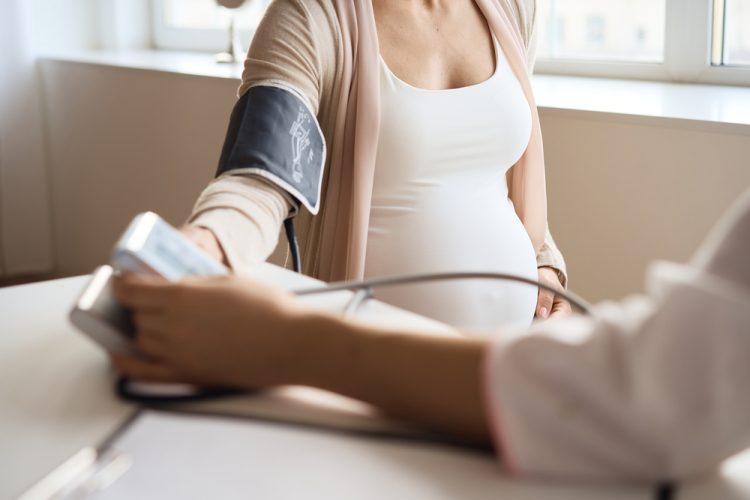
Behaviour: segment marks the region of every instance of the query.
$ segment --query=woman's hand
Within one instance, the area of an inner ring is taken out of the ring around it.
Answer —
[[[569,303],[557,294],[540,288],[538,294],[538,300],[536,308],[536,317],[543,319],[552,316],[571,314],[571,307]],[[538,270],[539,281],[562,291],[563,287],[556,271],[549,267],[540,267]]]
[[[191,278],[175,284],[154,276],[127,275],[115,281],[114,290],[118,301],[132,311],[137,333],[135,343],[143,358],[113,355],[112,360],[116,368],[125,375],[135,379],[166,382],[186,382],[204,386],[220,386],[246,388],[259,388],[288,382],[289,370],[294,364],[289,358],[296,344],[291,337],[301,332],[305,310],[286,291],[254,281],[231,276],[212,278]]]
[[[194,243],[216,260],[228,266],[228,262],[225,254],[217,238],[211,230],[198,226],[187,224],[179,228],[181,234]]]

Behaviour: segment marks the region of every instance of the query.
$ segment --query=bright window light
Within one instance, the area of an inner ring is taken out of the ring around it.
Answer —
[[[750,0],[536,0],[538,12],[536,74],[606,77],[750,86]],[[270,0],[247,0],[243,7],[231,11],[219,6],[216,0],[150,0],[153,10],[152,20],[154,44],[158,49],[215,52],[225,50],[228,44],[228,28],[233,15],[236,22],[241,49],[246,50]]]
[[[542,58],[559,59],[613,61],[661,62],[664,58],[665,20],[665,0],[633,0],[623,1],[601,0],[539,0],[541,27],[538,54]]]
[[[713,64],[718,65],[750,65],[750,0],[715,0],[714,13],[714,28],[715,32],[714,44],[719,44],[718,48],[714,46],[714,57]]]
[[[241,29],[254,31],[258,24],[270,0],[249,0],[240,8],[232,10],[221,7],[213,0],[164,0],[162,5],[164,18],[167,25],[173,28],[192,29],[209,29],[224,28],[229,24],[230,16],[236,13],[238,26]]]

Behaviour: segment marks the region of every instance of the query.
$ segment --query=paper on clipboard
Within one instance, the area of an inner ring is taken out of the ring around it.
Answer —
[[[632,488],[571,485],[517,481],[505,476],[491,453],[396,439],[379,439],[268,422],[146,411],[112,443],[113,449],[133,457],[132,468],[114,484],[94,497],[98,500],[151,499],[179,498],[188,500],[209,498],[232,499],[260,498],[321,500],[355,498],[361,500],[392,498],[415,500],[483,499],[511,498],[515,500],[645,500],[651,497],[648,488]]]

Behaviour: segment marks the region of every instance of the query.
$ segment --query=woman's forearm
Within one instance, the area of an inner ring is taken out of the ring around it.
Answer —
[[[290,382],[325,389],[370,403],[387,413],[441,432],[446,432],[477,444],[490,444],[490,439],[483,406],[481,382],[481,364],[486,342],[472,339],[419,336],[408,333],[397,333],[347,321],[330,315],[311,313],[303,321],[297,339]]]
[[[252,176],[234,175],[224,175],[214,181],[205,189],[196,203],[189,220],[190,224],[200,226],[210,230],[222,248],[229,265],[237,272],[242,272],[267,258],[277,245],[280,227],[292,208],[291,203],[279,189],[262,180]]]

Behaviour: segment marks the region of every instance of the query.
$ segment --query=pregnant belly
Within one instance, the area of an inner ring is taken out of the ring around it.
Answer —
[[[536,279],[537,273],[534,251],[527,233],[509,201],[503,195],[504,186],[493,183],[466,185],[452,182],[426,189],[413,185],[406,186],[396,194],[388,197],[374,195],[368,237],[365,275],[370,277],[432,272],[491,272],[510,273]],[[378,299],[461,328],[486,330],[509,324],[528,324],[532,321],[536,303],[537,290],[534,286],[503,281],[473,279],[376,289]]]

